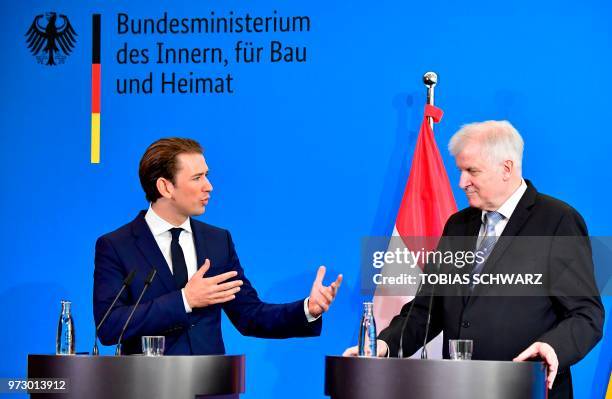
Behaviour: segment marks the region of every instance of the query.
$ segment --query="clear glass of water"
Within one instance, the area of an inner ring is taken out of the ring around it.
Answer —
[[[449,342],[449,352],[451,360],[471,360],[472,356],[473,348],[473,340],[467,340],[457,339],[455,340],[451,339]]]
[[[142,336],[142,349],[143,355],[148,356],[161,356],[164,354],[165,340],[165,336]]]

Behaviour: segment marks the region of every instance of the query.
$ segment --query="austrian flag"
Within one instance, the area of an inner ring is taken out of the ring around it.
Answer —
[[[457,211],[455,202],[447,174],[434,137],[433,131],[428,120],[430,116],[437,124],[441,119],[443,111],[432,105],[426,105],[423,119],[418,136],[409,177],[404,192],[395,224],[393,236],[400,236],[403,240],[391,240],[412,249],[409,244],[410,238],[421,237],[440,237],[448,217]],[[384,287],[378,286],[374,300],[374,312],[378,329],[385,328],[394,316],[400,312],[401,308],[412,297],[384,294]],[[439,353],[436,357],[441,357],[441,344],[433,344],[440,347],[433,350],[429,350],[430,354]],[[434,239],[422,240],[434,247]],[[422,248],[428,252],[436,248]]]

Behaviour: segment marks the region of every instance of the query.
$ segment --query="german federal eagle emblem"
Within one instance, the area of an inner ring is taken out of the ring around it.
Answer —
[[[36,16],[26,34],[26,41],[29,49],[36,58],[38,63],[52,66],[64,63],[66,58],[72,51],[76,43],[76,33],[67,17],[65,15],[54,12],[42,14]]]

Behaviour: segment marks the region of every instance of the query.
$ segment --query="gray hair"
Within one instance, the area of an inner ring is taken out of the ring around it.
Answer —
[[[452,136],[449,142],[448,148],[451,154],[455,157],[462,151],[468,141],[475,141],[481,144],[484,155],[491,161],[495,163],[507,160],[512,160],[519,173],[522,168],[522,158],[524,145],[524,141],[518,131],[512,126],[510,122],[505,121],[489,121],[466,124]]]

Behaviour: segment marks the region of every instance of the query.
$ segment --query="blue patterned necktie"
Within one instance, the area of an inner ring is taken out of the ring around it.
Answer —
[[[473,276],[481,273],[486,261],[493,249],[498,238],[495,232],[495,226],[505,217],[497,211],[486,212],[485,217],[485,233],[481,240],[477,250],[481,255],[474,264],[471,274]],[[473,290],[473,283],[469,288]]]

